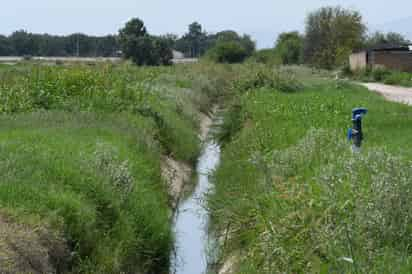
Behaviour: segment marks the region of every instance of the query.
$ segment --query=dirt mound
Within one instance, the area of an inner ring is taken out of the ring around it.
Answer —
[[[186,183],[190,182],[191,177],[192,173],[192,168],[188,164],[181,162],[175,160],[167,156],[162,156],[162,163],[161,167],[162,171],[162,176],[166,181],[169,190],[169,194],[172,200],[172,208],[175,209],[183,192]]]
[[[70,253],[66,243],[62,238],[44,227],[40,226],[17,223],[14,219],[4,214],[0,214],[0,270],[2,274],[15,273],[31,273],[35,274],[52,273],[59,273],[66,272],[69,263]]]

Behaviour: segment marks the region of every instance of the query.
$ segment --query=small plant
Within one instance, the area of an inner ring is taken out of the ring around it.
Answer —
[[[251,72],[247,75],[243,75],[235,84],[235,88],[241,91],[245,91],[254,90],[262,88],[274,89],[279,91],[288,93],[291,92],[296,92],[302,90],[303,86],[300,82],[296,77],[293,71],[271,69],[266,67],[260,67],[258,68],[251,68]]]
[[[384,81],[391,73],[390,71],[384,68],[376,68],[371,71],[372,73],[373,80],[379,82]]]
[[[134,179],[131,174],[129,165],[127,160],[120,162],[116,148],[106,143],[97,143],[95,152],[94,153],[94,164],[97,169],[108,177],[113,185],[118,191],[122,193],[122,197],[125,199],[132,190],[134,185]]]

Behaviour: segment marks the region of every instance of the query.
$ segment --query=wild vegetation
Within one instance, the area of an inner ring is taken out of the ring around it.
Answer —
[[[159,67],[138,67],[126,62],[119,64],[45,66],[28,62],[14,66],[0,66],[0,227],[0,269],[13,272],[126,273],[168,273],[174,238],[171,228],[172,200],[161,171],[162,156],[194,166],[201,148],[199,137],[199,118],[218,102],[224,109],[223,123],[215,137],[223,146],[222,164],[212,176],[215,188],[207,197],[212,229],[218,236],[218,264],[232,260],[235,273],[388,273],[408,273],[412,272],[410,200],[412,172],[412,151],[405,149],[410,143],[412,115],[410,107],[388,102],[363,88],[342,80],[331,80],[331,72],[319,68],[333,69],[345,65],[352,50],[385,42],[406,42],[402,36],[393,33],[368,36],[359,12],[338,7],[325,7],[310,13],[307,19],[305,33],[287,32],[280,35],[273,49],[257,50],[251,37],[228,30],[212,34],[205,32],[199,23],[192,23],[183,37],[171,35],[150,36],[141,20],[132,18],[116,36],[90,37],[79,34],[63,37],[17,32],[8,37],[0,36],[0,54],[39,55],[112,55],[121,48],[125,57],[137,65]],[[352,154],[345,138],[347,128],[351,126],[351,109],[358,106],[367,107],[370,112],[365,120],[365,144],[361,154]],[[352,76],[362,80],[412,86],[411,74],[377,69],[364,71]],[[173,49],[179,49],[188,57],[206,57],[197,65],[170,66]],[[21,263],[20,257],[31,257],[30,265]],[[283,66],[308,64],[318,69],[299,66]]]
[[[29,228],[43,227],[47,233],[26,237],[26,247],[22,244],[18,254],[0,262],[0,268],[12,267],[11,272],[16,271],[20,256],[29,256],[32,249],[54,255],[54,242],[58,241],[62,257],[50,258],[44,256],[38,260],[49,261],[48,267],[33,271],[46,272],[52,266],[62,272],[101,273],[167,273],[174,238],[171,229],[171,211],[168,187],[161,177],[160,160],[162,154],[194,166],[200,147],[198,132],[200,111],[206,112],[220,95],[226,83],[219,80],[226,73],[208,65],[185,67],[139,68],[125,64],[120,66],[104,65],[96,67],[80,66],[48,67],[27,65],[0,68],[0,172],[2,176],[0,187],[1,220],[10,220],[10,227],[23,225]],[[8,233],[0,238],[1,253],[8,254],[15,250],[6,243],[20,241],[10,228]],[[20,272],[32,272],[29,267]],[[51,243],[43,246],[39,243]],[[47,265],[44,261],[38,265]]]
[[[343,72],[344,76],[348,76],[354,79],[359,80],[365,82],[379,82],[390,85],[396,85],[408,87],[412,87],[412,73],[404,72],[383,68],[367,69],[356,71],[352,71],[351,72],[349,68],[345,68]]]
[[[167,272],[173,241],[171,229],[171,200],[160,171],[160,157],[164,155],[194,165],[200,149],[199,132],[199,112],[206,113],[218,100],[226,105],[224,121],[216,138],[224,145],[221,165],[212,177],[215,187],[208,197],[208,205],[212,219],[211,226],[220,240],[219,257],[221,262],[234,256],[237,273],[312,272],[407,272],[411,270],[409,200],[412,153],[404,148],[408,145],[411,132],[412,113],[409,107],[385,101],[382,97],[347,82],[331,80],[331,73],[302,67],[274,67],[251,63],[240,65],[220,65],[204,63],[186,66],[138,68],[131,65],[71,66],[48,67],[28,64],[22,66],[0,67],[0,110],[1,114],[0,149],[0,170],[3,175],[0,187],[0,222],[4,223],[10,239],[14,227],[23,227],[29,231],[40,231],[30,235],[15,234],[43,254],[51,254],[51,250],[60,250],[58,258],[43,256],[64,272],[101,273],[135,272],[154,273]],[[371,111],[365,119],[365,144],[361,155],[351,154],[345,135],[350,122],[351,109],[357,106],[365,106]],[[7,254],[14,254],[1,240]]]
[[[310,69],[294,67],[276,69],[254,65],[239,68],[239,77],[234,86],[236,94],[225,116],[221,131],[217,136],[223,144],[223,154],[220,166],[213,176],[215,187],[208,200],[213,229],[220,240],[220,258],[223,263],[227,260],[236,262],[232,273],[408,273],[412,270],[411,262],[410,213],[412,206],[407,195],[412,191],[412,153],[406,149],[410,142],[412,111],[410,107],[385,101],[382,97],[350,83],[325,80],[327,75],[314,75]],[[351,109],[359,106],[367,107],[370,113],[364,118],[365,141],[361,154],[353,154],[346,139],[346,131],[351,125]]]

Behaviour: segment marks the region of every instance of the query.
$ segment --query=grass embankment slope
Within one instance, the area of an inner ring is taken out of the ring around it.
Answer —
[[[220,137],[224,144],[221,164],[214,175],[215,189],[208,199],[214,230],[218,232],[221,240],[220,257],[222,261],[236,262],[232,273],[410,273],[412,269],[412,203],[410,197],[412,190],[412,172],[410,143],[412,131],[412,107],[385,101],[382,97],[358,86],[343,82],[337,82],[318,77],[303,69],[285,69],[281,72],[275,72],[268,68],[258,67],[243,67],[235,85],[237,94],[225,118]],[[370,111],[364,120],[365,138],[362,154],[351,154],[345,133],[351,125],[351,109],[359,106],[367,107]]]
[[[219,81],[222,72],[216,73],[217,68],[201,65],[154,68],[138,68],[126,65],[116,66],[105,64],[94,67],[80,66],[52,67],[26,65],[11,67],[2,67],[0,71],[0,218],[2,226],[0,237],[0,267],[2,271],[9,272],[43,273],[47,272],[118,273],[168,273],[169,258],[173,245],[173,235],[171,229],[171,201],[165,181],[161,176],[161,154],[179,161],[194,165],[200,148],[199,131],[200,112],[206,112],[220,94],[223,83]]]

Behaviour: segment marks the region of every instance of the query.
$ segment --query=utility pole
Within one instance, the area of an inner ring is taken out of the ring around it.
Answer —
[[[76,37],[77,37],[76,48],[76,56],[79,57],[80,55],[80,47],[79,34],[77,34]]]

